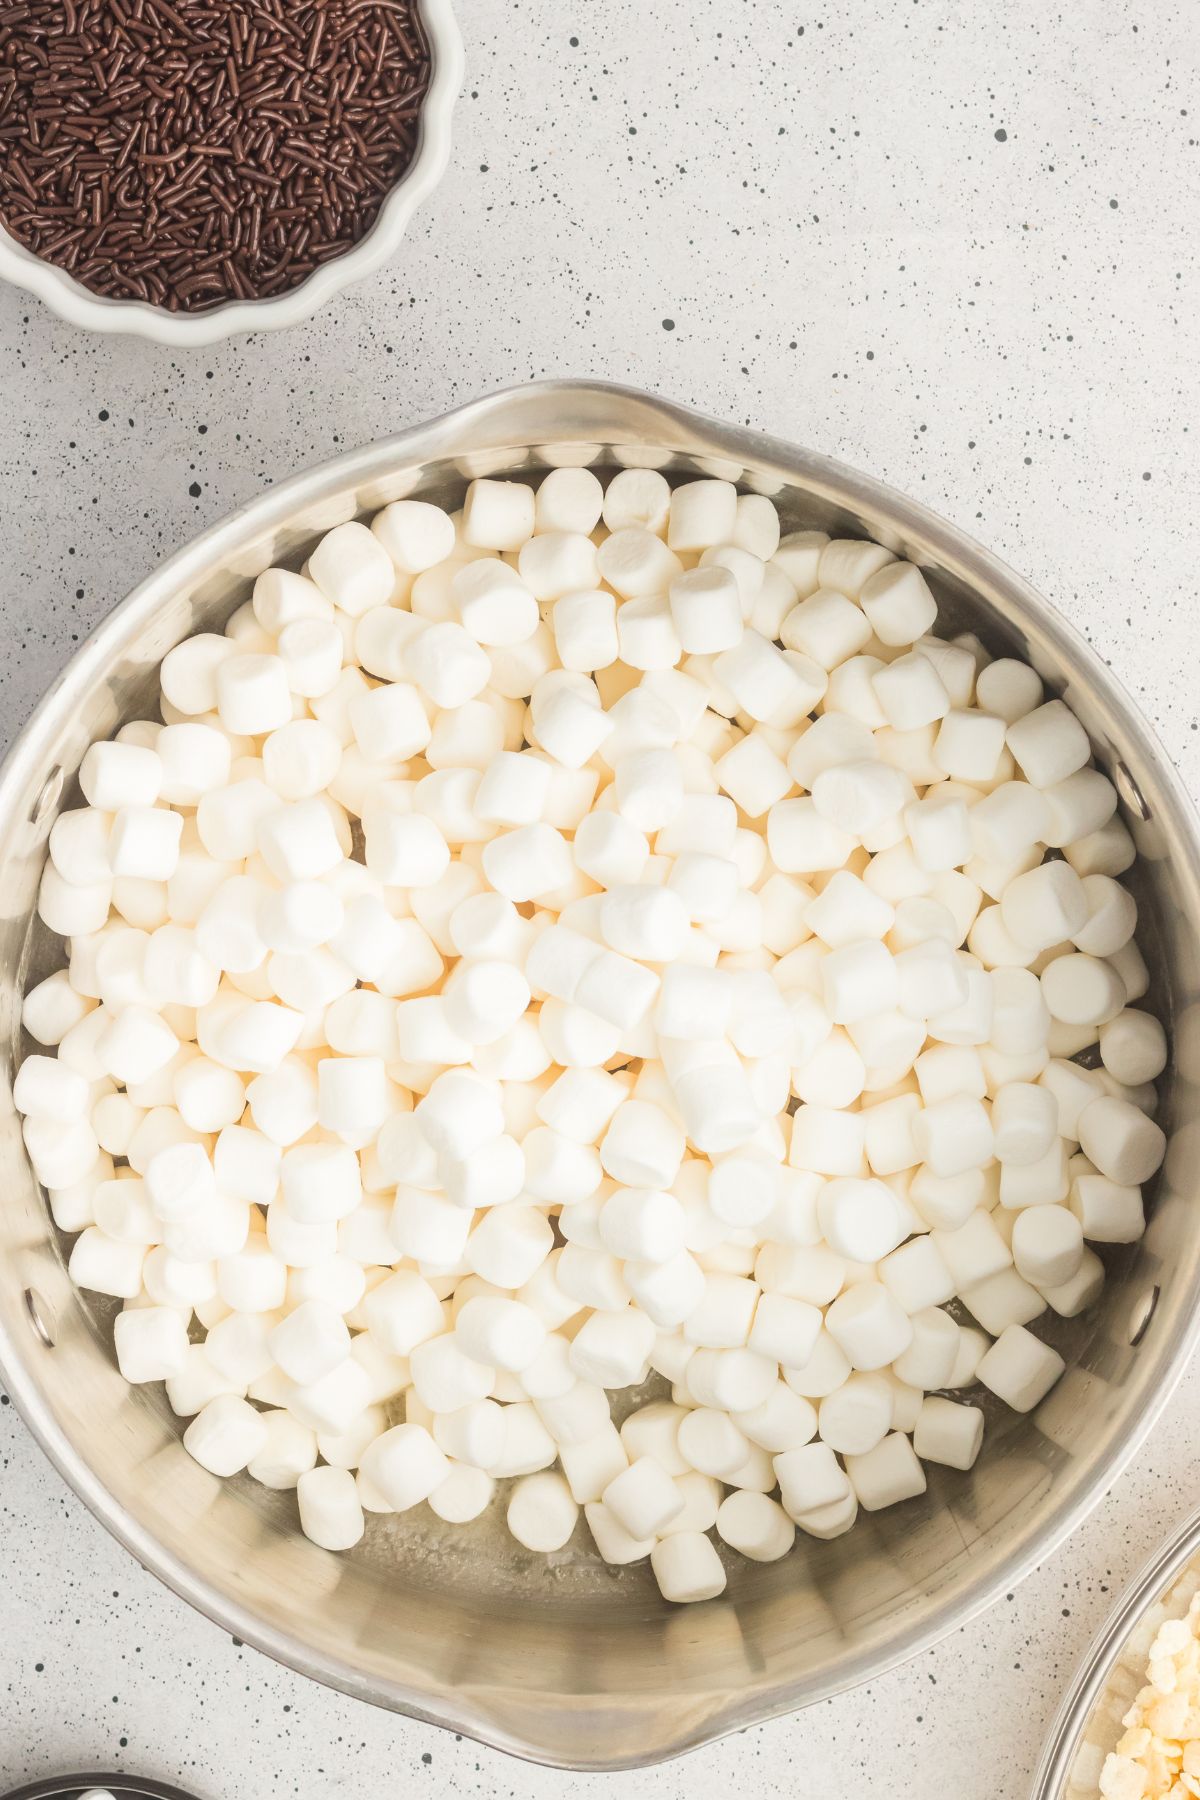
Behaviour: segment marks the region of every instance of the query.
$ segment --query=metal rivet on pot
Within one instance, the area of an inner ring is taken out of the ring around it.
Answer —
[[[1116,759],[1112,769],[1112,778],[1122,802],[1142,821],[1148,821],[1152,816],[1151,810],[1143,795],[1137,782],[1126,764],[1122,760]]]
[[[1130,1316],[1128,1341],[1131,1346],[1135,1346],[1141,1342],[1152,1320],[1160,1297],[1161,1289],[1156,1283],[1143,1293],[1134,1304]]]
[[[31,824],[39,824],[52,809],[60,797],[64,783],[64,772],[61,766],[56,765],[46,778],[30,810],[29,816]]]
[[[33,1330],[47,1347],[54,1348],[56,1343],[56,1320],[53,1310],[45,1299],[32,1288],[26,1288],[23,1295],[26,1308]]]

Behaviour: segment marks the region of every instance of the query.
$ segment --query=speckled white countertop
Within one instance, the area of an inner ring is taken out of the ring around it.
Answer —
[[[281,475],[499,386],[552,374],[617,378],[818,448],[886,479],[975,533],[1053,598],[1115,665],[1200,795],[1200,628],[1195,589],[1200,177],[1200,40],[1189,0],[844,0],[829,9],[753,0],[459,0],[469,63],[451,172],[393,265],[300,329],[182,355],[126,340],[86,339],[13,290],[0,292],[0,481],[4,498],[0,718],[14,731],[82,635],[162,554]],[[1064,1681],[1121,1583],[1200,1493],[1200,1370],[1192,1371],[1129,1472],[1071,1541],[990,1614],[870,1687],[642,1775],[575,1778],[533,1769],[322,1690],[238,1646],[159,1587],[96,1525],[45,1463],[7,1404],[0,1412],[0,1787],[69,1766],[167,1775],[212,1800],[491,1796],[660,1800],[725,1793],[1020,1800]]]

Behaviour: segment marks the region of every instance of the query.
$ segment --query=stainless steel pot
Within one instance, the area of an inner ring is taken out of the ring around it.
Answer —
[[[1200,1077],[1200,846],[1187,796],[1133,704],[1092,651],[1029,586],[956,529],[869,478],[784,443],[714,423],[636,392],[592,384],[552,383],[495,396],[281,484],[175,555],[108,617],[47,694],[1,775],[3,1038],[9,1066],[17,1050],[19,994],[56,949],[30,920],[48,831],[88,743],[154,704],[158,660],[187,633],[218,627],[270,561],[299,562],[319,531],[408,493],[455,503],[471,475],[573,462],[656,464],[675,476],[716,473],[773,496],[787,524],[879,538],[924,566],[950,621],[976,629],[990,647],[1027,657],[1080,714],[1121,793],[1141,854],[1142,941],[1154,964],[1154,994],[1174,1035],[1175,1053],[1162,1111],[1173,1141],[1145,1239],[1110,1255],[1105,1298],[1087,1317],[1048,1328],[1070,1365],[1058,1388],[1027,1418],[995,1409],[982,1458],[970,1475],[934,1470],[926,1497],[872,1517],[832,1544],[803,1539],[782,1565],[734,1564],[725,1599],[676,1611],[661,1603],[646,1569],[608,1570],[577,1545],[548,1561],[522,1553],[494,1517],[451,1533],[424,1510],[377,1522],[354,1555],[333,1558],[298,1535],[291,1501],[248,1481],[217,1483],[187,1457],[162,1394],[120,1380],[101,1313],[70,1285],[60,1245],[24,1158],[7,1084],[1,1099],[6,1204],[0,1212],[0,1367],[13,1400],[65,1478],[140,1561],[227,1630],[317,1680],[549,1764],[595,1769],[645,1765],[869,1679],[962,1623],[1044,1558],[1102,1494],[1148,1429],[1200,1331],[1200,1227],[1195,1218],[1196,1084]]]
[[[1145,1680],[1150,1643],[1164,1619],[1183,1617],[1200,1583],[1200,1514],[1194,1512],[1150,1558],[1120,1598],[1086,1651],[1052,1726],[1034,1780],[1029,1800],[1099,1800],[1098,1778],[1105,1758],[1115,1747],[1123,1731],[1122,1719]]]

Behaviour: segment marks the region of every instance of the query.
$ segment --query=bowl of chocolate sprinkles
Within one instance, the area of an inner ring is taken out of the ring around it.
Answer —
[[[436,184],[448,162],[451,113],[462,78],[462,45],[447,0],[0,0],[0,276],[36,294],[61,316],[94,330],[131,332],[177,346],[206,344],[229,334],[293,324],[392,256],[414,210]]]

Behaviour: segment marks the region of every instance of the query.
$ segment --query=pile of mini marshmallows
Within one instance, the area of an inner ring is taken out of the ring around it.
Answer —
[[[608,1564],[647,1558],[667,1600],[705,1600],[725,1586],[717,1542],[762,1561],[925,1489],[924,1461],[968,1470],[981,1447],[982,1410],[949,1397],[977,1382],[1021,1412],[1037,1406],[1064,1365],[1029,1325],[1086,1308],[1104,1281],[1092,1243],[1128,1243],[1144,1230],[1140,1191],[1164,1153],[1152,1084],[1167,1060],[1162,1026],[1133,1003],[1148,985],[1121,876],[1135,853],[1082,727],[1027,666],[933,634],[937,607],[919,570],[874,543],[781,532],[773,504],[721,480],[559,468],[537,485],[476,479],[458,515],[409,499],[324,535],[301,573],[268,569],[224,631],[183,641],[161,663],[162,723],[136,721],[85,754],[81,806],[55,821],[38,907],[70,961],[26,996],[23,1021],[38,1044],[15,1081],[26,1143],[83,1288],[121,1298],[114,1346],[128,1382],[164,1382],[190,1454],[210,1472],[297,1490],[302,1530],[330,1551],[356,1544],[367,1512],[428,1506],[453,1523],[499,1504],[521,1545],[551,1554],[585,1524]],[[614,1423],[607,1392],[640,1387],[654,1370],[671,1393]]]

